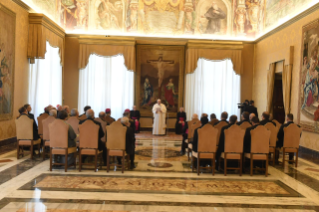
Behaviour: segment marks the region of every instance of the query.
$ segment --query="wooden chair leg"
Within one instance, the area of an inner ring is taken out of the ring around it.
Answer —
[[[253,176],[253,154],[251,154],[250,161],[250,175]]]
[[[95,159],[95,172],[97,172],[97,161],[98,163],[97,158],[98,154],[98,150],[96,148]]]
[[[82,159],[81,148],[79,148],[79,172],[81,172],[82,164]]]
[[[240,176],[242,176],[242,169],[243,163],[242,165],[243,160],[242,159],[243,155],[241,153],[240,155]]]
[[[30,152],[31,156],[31,159],[33,159],[33,141],[31,141],[31,144],[30,148],[31,154]]]
[[[197,174],[199,177],[200,167],[200,154],[198,151],[197,164]]]
[[[41,157],[40,148],[40,144],[38,144],[38,157],[40,158]]]
[[[122,162],[122,173],[124,173],[125,163],[125,151],[123,151]]]
[[[108,148],[107,153],[107,172],[109,172],[110,164],[109,150]]]
[[[103,158],[103,154],[100,154],[100,170],[102,170],[102,166]]]
[[[67,172],[68,166],[68,150],[66,147],[65,152],[65,172]]]
[[[295,167],[297,167],[298,163],[298,157],[299,149],[297,149],[295,163]]]
[[[191,165],[192,167],[192,174],[194,171],[194,156],[192,155]]]
[[[187,156],[188,156],[188,162],[190,160],[190,156],[189,153],[190,151],[189,151],[189,147],[187,146]],[[188,145],[188,144],[187,144]]]
[[[17,147],[17,159],[19,159],[20,153],[20,149],[19,142],[18,140]]]
[[[45,159],[45,145],[43,145],[42,150],[42,157],[44,161]],[[45,142],[44,141],[44,143],[45,143]]]
[[[276,154],[276,150],[275,149],[277,148],[274,148],[273,157],[273,166],[275,166],[275,162]]]
[[[267,178],[268,176],[268,154],[266,154],[266,161],[265,174]]]
[[[224,176],[228,175],[227,174],[227,160],[226,155],[227,155],[225,152],[224,163]]]
[[[215,168],[216,164],[215,163],[215,158],[216,156],[215,153],[212,161],[212,173],[213,177],[215,173]]]
[[[74,167],[76,170],[76,163],[77,153],[76,152],[72,153],[74,154]]]
[[[283,148],[283,156],[282,165],[284,169],[285,163],[285,148]]]
[[[52,148],[50,146],[50,171],[52,171]]]

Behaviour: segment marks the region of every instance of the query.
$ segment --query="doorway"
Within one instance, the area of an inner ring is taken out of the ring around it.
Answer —
[[[282,79],[282,73],[276,73],[275,76],[274,88],[273,95],[273,119],[275,119],[282,124],[285,122],[285,114],[283,98]]]

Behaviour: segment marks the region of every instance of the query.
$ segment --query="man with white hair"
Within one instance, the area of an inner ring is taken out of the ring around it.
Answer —
[[[249,118],[250,124],[252,122],[252,118],[256,116],[255,115],[254,113],[250,113]],[[257,118],[258,118],[258,117],[257,116]]]
[[[162,104],[160,99],[158,99],[156,104],[153,106],[152,111],[154,115],[153,133],[155,135],[165,135],[166,127],[165,121],[166,115],[166,106],[163,104]]]
[[[55,109],[51,109],[49,113],[49,115],[54,117],[57,118],[57,111]]]
[[[66,114],[70,114],[70,109],[68,105],[64,105],[63,107],[63,111],[64,110],[68,113]]]
[[[79,113],[77,109],[76,108],[72,108],[74,109],[71,109],[71,111],[70,115],[75,117],[79,117]]]
[[[98,139],[99,137],[98,144],[98,148],[101,152],[103,149],[103,155],[104,165],[106,165],[106,162],[107,152],[105,144],[101,139],[103,138],[104,134],[104,132],[102,128],[100,123],[94,120],[94,111],[92,109],[88,109],[86,112],[86,115],[87,119],[83,120],[82,119],[79,123],[80,125],[84,123],[85,121],[90,120],[94,122],[95,124],[99,126]]]

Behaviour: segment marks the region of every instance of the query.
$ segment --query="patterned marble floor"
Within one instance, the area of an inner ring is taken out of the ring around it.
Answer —
[[[174,135],[158,138],[143,133],[138,136],[136,151],[136,170],[126,170],[124,174],[115,168],[107,174],[105,167],[95,172],[90,167],[86,167],[81,172],[70,168],[66,174],[60,167],[49,172],[49,160],[42,161],[42,158],[29,159],[29,155],[17,160],[14,150],[0,155],[0,211],[11,212],[88,212],[123,211],[127,212],[138,211],[219,211],[254,211],[258,212],[271,211],[277,212],[308,211],[319,211],[319,165],[300,158],[298,169],[288,164],[283,168],[281,165],[269,166],[269,176],[265,177],[263,173],[256,172],[253,176],[246,174],[240,177],[237,173],[231,172],[226,176],[217,171],[214,177],[210,172],[204,172],[199,176],[191,172],[190,163],[185,155],[179,155],[181,141]]]

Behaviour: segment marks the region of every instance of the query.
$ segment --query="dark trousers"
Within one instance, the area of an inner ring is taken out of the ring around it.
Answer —
[[[131,166],[135,165],[134,164],[135,157],[135,153],[131,154],[129,154],[130,159],[131,163]],[[118,163],[118,164],[122,164],[122,158],[121,157],[117,157]]]
[[[185,153],[186,151],[187,146],[188,144],[184,141],[188,138],[188,134],[184,133],[183,136],[181,147],[181,152]]]

